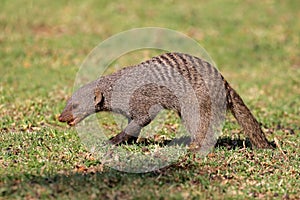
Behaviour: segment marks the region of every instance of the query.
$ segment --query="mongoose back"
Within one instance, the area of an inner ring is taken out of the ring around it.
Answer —
[[[126,128],[110,140],[112,144],[118,144],[127,140],[133,136],[137,137],[142,129],[152,121],[161,109],[168,109],[175,110],[187,125],[187,129],[191,132],[192,140],[191,147],[197,149],[201,147],[206,137],[214,137],[211,135],[214,130],[211,126],[212,119],[217,119],[218,108],[225,106],[227,110],[230,110],[250,140],[252,144],[258,148],[272,148],[270,144],[267,140],[258,122],[244,103],[242,99],[217,70],[209,63],[197,57],[181,53],[166,53],[136,65],[124,68],[110,75],[104,76],[83,86],[77,90],[67,102],[66,106],[59,117],[59,121],[66,122],[71,126],[75,125],[88,116],[94,113],[102,111],[110,111],[122,114],[128,119],[128,124]],[[197,118],[201,121],[198,123],[190,123]]]

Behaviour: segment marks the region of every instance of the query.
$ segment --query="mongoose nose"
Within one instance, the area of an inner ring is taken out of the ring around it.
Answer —
[[[64,120],[61,114],[58,118],[58,119],[60,122],[64,122]]]

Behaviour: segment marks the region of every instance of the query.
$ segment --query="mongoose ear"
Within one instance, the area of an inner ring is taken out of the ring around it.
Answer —
[[[94,90],[94,106],[96,106],[100,104],[101,103],[103,99],[103,95],[101,91],[97,88]]]

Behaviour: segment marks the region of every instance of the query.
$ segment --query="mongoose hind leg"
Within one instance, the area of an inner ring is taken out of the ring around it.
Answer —
[[[213,142],[215,137],[212,128],[214,126],[214,122],[212,106],[212,101],[208,89],[203,85],[198,85],[195,89],[197,96],[197,102],[198,107],[196,107],[197,111],[192,114],[188,112],[183,113],[183,119],[191,135],[191,142],[189,146],[190,150],[195,151],[195,152],[199,150],[208,149],[215,144]]]

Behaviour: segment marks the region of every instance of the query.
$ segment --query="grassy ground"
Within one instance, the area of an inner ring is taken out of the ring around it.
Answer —
[[[133,5],[128,1],[20,1],[9,1],[5,0],[0,2],[0,67],[1,71],[0,96],[0,199],[74,198],[91,199],[142,199],[191,199],[195,198],[226,199],[257,198],[300,199],[300,144],[300,98],[299,80],[300,74],[300,51],[299,47],[300,25],[300,4],[296,1],[224,1],[220,0],[208,1],[136,1]],[[206,157],[201,159],[192,155],[186,155],[173,165],[158,171],[142,174],[131,174],[117,171],[106,166],[90,154],[80,142],[76,130],[58,122],[57,118],[72,90],[74,79],[79,66],[91,49],[103,40],[112,35],[131,28],[146,26],[158,26],[178,30],[196,39],[210,54],[223,74],[244,99],[263,126],[268,138],[276,141],[280,148],[273,150],[252,150],[235,144],[240,129],[230,115],[224,128],[221,145],[217,147]]]

